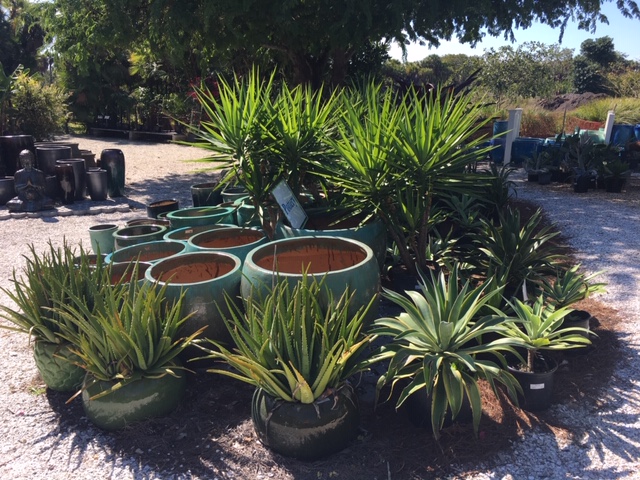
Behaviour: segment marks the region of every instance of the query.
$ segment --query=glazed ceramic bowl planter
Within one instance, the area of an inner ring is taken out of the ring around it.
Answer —
[[[153,225],[138,225],[121,228],[113,233],[115,250],[129,246],[156,240],[161,240],[167,230],[167,226]]]
[[[387,248],[387,228],[383,221],[378,218],[373,218],[360,227],[360,222],[364,219],[362,215],[342,219],[345,212],[314,212],[308,211],[309,219],[304,228],[293,228],[285,224],[279,224],[276,230],[276,238],[292,238],[306,236],[332,236],[357,240],[366,244],[372,249],[381,270],[384,265]]]
[[[97,426],[106,430],[115,430],[120,429],[134,422],[167,415],[177,407],[186,389],[186,373],[175,368],[176,377],[169,375],[165,375],[158,378],[141,376],[137,379],[129,382],[105,395],[100,396],[115,386],[116,381],[97,381],[89,372],[85,377],[82,394],[82,403],[86,416]]]
[[[82,384],[85,374],[85,370],[75,364],[80,360],[78,356],[71,351],[71,344],[67,342],[59,343],[53,343],[40,340],[36,340],[34,344],[34,359],[39,372],[42,379],[48,388],[55,391],[68,392],[75,392]]]
[[[146,281],[146,272],[152,265],[152,263],[142,262],[132,262],[130,263],[112,263],[108,265],[109,281],[112,286],[130,284],[135,274],[136,280],[140,285]]]
[[[146,278],[160,287],[166,285],[166,297],[168,301],[175,301],[184,290],[185,296],[182,302],[182,316],[191,315],[183,325],[180,331],[180,336],[186,336],[206,326],[203,336],[220,342],[230,342],[230,337],[222,316],[228,314],[225,298],[225,292],[232,299],[238,298],[241,274],[241,260],[234,255],[218,252],[192,252],[168,258],[158,262],[146,272]],[[202,352],[193,347],[185,351],[185,357],[202,357]]]
[[[337,452],[345,448],[357,437],[360,419],[360,411],[356,394],[350,386],[346,384],[331,394],[310,404],[283,401],[272,396],[259,389],[254,392],[251,408],[252,420],[257,436],[263,444],[279,454],[304,460],[316,460]]]
[[[248,253],[242,269],[241,294],[244,299],[248,299],[252,288],[265,289],[272,285],[276,277],[285,278],[292,286],[301,281],[304,272],[318,281],[324,278],[325,287],[333,293],[333,297],[336,301],[347,289],[354,294],[350,307],[350,312],[354,313],[359,309],[366,306],[375,297],[374,303],[370,309],[365,324],[377,317],[378,307],[377,299],[380,288],[380,276],[378,264],[370,247],[356,240],[334,237],[314,236],[277,240],[257,247]],[[328,302],[326,290],[321,301]]]
[[[148,263],[155,263],[166,258],[186,252],[187,248],[182,242],[176,242],[161,240],[133,245],[120,249],[110,254],[105,261],[108,263],[129,263],[138,261]]]
[[[200,233],[191,237],[188,241],[189,251],[219,251],[229,253],[237,256],[243,262],[248,252],[260,245],[267,243],[268,239],[262,230],[253,228],[249,228],[231,227],[211,230]]]
[[[234,224],[235,207],[213,207],[196,207],[176,210],[168,213],[166,217],[171,223],[171,228],[174,229],[191,226],[210,225],[222,223]]]
[[[200,233],[221,228],[234,228],[238,226],[231,224],[215,224],[213,225],[203,225],[191,227],[184,227],[174,230],[168,231],[163,237],[164,240],[173,241],[180,241],[186,244],[190,238]]]
[[[115,239],[113,235],[120,227],[115,224],[99,224],[88,227],[92,249],[95,254],[101,253],[102,254],[108,254],[114,251],[115,245]]]

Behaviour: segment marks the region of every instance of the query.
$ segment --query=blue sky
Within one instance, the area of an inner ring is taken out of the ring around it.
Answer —
[[[616,51],[626,54],[628,59],[640,61],[640,19],[626,19],[616,7],[614,3],[608,2],[603,4],[602,11],[608,17],[609,25],[599,23],[594,34],[578,29],[577,24],[569,23],[566,30],[561,47],[574,49],[574,55],[579,53],[581,43],[588,38],[597,38],[609,35],[613,40]],[[418,61],[432,54],[441,55],[459,53],[482,56],[484,50],[492,47],[496,49],[501,46],[511,44],[515,49],[521,43],[533,41],[537,41],[547,44],[558,43],[559,30],[555,30],[545,25],[535,24],[530,28],[526,30],[513,30],[517,42],[512,44],[502,36],[496,37],[487,37],[473,49],[468,44],[462,45],[455,40],[448,42],[441,42],[441,46],[437,49],[415,44],[408,47],[408,61]],[[401,60],[401,52],[397,46],[391,46],[390,55],[394,58]]]

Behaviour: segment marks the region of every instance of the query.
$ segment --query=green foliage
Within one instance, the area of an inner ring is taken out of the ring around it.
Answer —
[[[390,359],[388,370],[378,381],[378,389],[390,383],[394,386],[399,382],[408,382],[403,388],[397,402],[398,408],[411,395],[424,390],[431,400],[431,418],[433,434],[438,439],[447,411],[451,411],[453,419],[460,411],[464,397],[468,398],[473,412],[474,432],[478,432],[482,409],[478,380],[486,379],[497,396],[497,383],[503,384],[512,400],[516,401],[517,382],[504,368],[506,364],[502,352],[514,352],[508,340],[499,339],[486,343],[482,343],[482,336],[491,332],[501,332],[505,318],[501,315],[481,315],[481,310],[493,296],[500,295],[500,289],[488,290],[489,284],[472,289],[468,282],[461,286],[455,267],[447,280],[443,273],[420,281],[420,292],[406,291],[407,297],[385,289],[385,296],[404,310],[398,316],[381,318],[375,321],[371,333],[391,338],[391,342],[382,347],[375,361]],[[497,362],[478,358],[479,354],[491,354]]]
[[[60,286],[68,297],[66,302],[55,301],[54,310],[65,320],[60,336],[73,345],[72,351],[81,358],[77,364],[92,375],[96,381],[116,381],[115,385],[93,398],[98,398],[142,377],[161,377],[165,375],[175,375],[176,358],[204,328],[185,338],[180,338],[180,328],[187,318],[181,314],[182,296],[175,302],[168,304],[165,297],[166,285],[160,288],[149,282],[111,285],[109,281],[99,285],[92,283],[89,287],[90,296],[94,299],[93,306],[87,302],[85,297],[76,294],[66,287]],[[134,270],[133,278],[137,277]]]
[[[600,65],[588,59],[583,55],[579,55],[574,58],[574,89],[576,93],[584,93],[586,92],[611,94],[611,89]]]
[[[93,298],[91,294],[91,286],[100,284],[105,280],[104,273],[106,267],[100,258],[96,265],[92,266],[86,253],[81,246],[77,250],[68,245],[65,240],[62,247],[56,248],[50,241],[48,251],[42,254],[37,253],[33,245],[29,245],[30,257],[25,256],[26,263],[19,277],[14,269],[12,280],[14,291],[2,288],[3,292],[14,302],[17,308],[1,305],[2,317],[12,323],[12,327],[0,326],[31,335],[37,339],[53,343],[61,343],[60,333],[62,328],[73,329],[73,325],[58,311],[53,308],[58,304],[67,304],[72,296],[82,297],[89,306],[93,305]]]
[[[640,99],[640,65],[636,62],[628,66],[624,66],[618,69],[607,72],[607,81],[610,86],[612,91],[616,97],[627,97],[635,99]]]
[[[544,295],[539,295],[531,306],[517,299],[509,303],[515,315],[511,322],[505,324],[505,334],[519,346],[526,348],[528,352],[527,368],[529,372],[534,372],[534,361],[539,350],[562,350],[583,347],[592,343],[585,335],[589,331],[580,327],[563,327],[563,318],[573,311],[568,308],[555,309],[544,304]]]
[[[580,48],[580,54],[584,56],[587,60],[596,64],[602,67],[606,67],[615,62],[621,59],[620,54],[615,51],[615,47],[612,38],[608,36],[604,36],[596,39],[587,39],[582,42]]]
[[[63,132],[64,126],[67,119],[66,94],[62,89],[54,85],[47,85],[33,77],[23,72],[16,78],[11,98],[11,108],[8,113],[9,124],[13,125],[17,133],[34,136],[39,141],[51,138],[55,135]]]
[[[616,115],[616,123],[624,123],[633,124],[640,123],[640,99],[636,98],[603,98],[594,101],[580,107],[572,112],[576,117],[587,120],[605,122],[609,110],[614,110]]]
[[[603,292],[605,284],[590,282],[602,272],[586,275],[579,271],[581,265],[576,265],[568,269],[558,271],[554,279],[546,278],[542,279],[542,291],[546,302],[550,304],[556,309],[560,309],[571,305],[587,298],[590,294]]]
[[[306,276],[292,288],[286,279],[279,279],[263,299],[254,290],[247,300],[245,313],[228,297],[227,302],[231,313],[225,322],[236,346],[232,351],[214,341],[215,349],[201,348],[208,353],[208,358],[221,360],[229,364],[234,370],[213,369],[208,371],[229,376],[263,389],[272,396],[290,402],[312,403],[331,389],[337,389],[351,376],[365,368],[365,351],[372,337],[363,333],[363,322],[371,303],[353,316],[349,316],[349,306],[352,296],[346,291],[337,302],[329,301],[326,310],[320,305],[319,297],[324,284]]]

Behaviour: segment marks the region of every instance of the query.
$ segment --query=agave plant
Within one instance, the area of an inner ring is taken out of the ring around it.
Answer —
[[[281,400],[311,404],[331,389],[335,390],[341,387],[349,377],[365,368],[363,361],[365,349],[372,337],[363,333],[363,321],[370,306],[359,310],[354,316],[349,316],[348,309],[351,297],[346,291],[337,302],[329,301],[326,310],[320,305],[319,298],[323,283],[305,276],[293,289],[286,280],[278,280],[269,293],[263,298],[252,292],[246,303],[246,313],[242,312],[229,298],[227,302],[232,315],[225,322],[236,346],[232,351],[217,342],[211,342],[215,348],[211,349],[201,346],[209,358],[222,360],[234,369],[230,370],[214,368],[210,372],[223,374],[250,384]]]
[[[497,395],[497,382],[504,385],[509,396],[515,401],[519,387],[517,381],[502,367],[506,367],[504,352],[515,353],[509,339],[501,338],[485,343],[481,342],[484,334],[502,331],[506,316],[498,314],[481,316],[481,310],[493,296],[500,295],[500,289],[488,290],[488,284],[474,288],[467,282],[461,286],[457,267],[454,267],[448,278],[442,273],[421,279],[419,286],[420,291],[407,291],[405,296],[386,289],[384,295],[404,310],[398,316],[381,318],[375,321],[371,333],[391,338],[390,343],[382,348],[373,361],[389,360],[388,370],[379,380],[378,389],[389,383],[394,387],[398,382],[405,383],[397,401],[397,407],[401,406],[409,396],[422,392],[426,393],[431,402],[431,428],[438,439],[448,410],[455,420],[466,396],[472,408],[474,430],[477,435],[482,409],[478,380],[487,380]],[[494,356],[496,361],[478,358],[479,354]]]
[[[176,302],[168,303],[165,296],[166,285],[160,288],[149,282],[119,283],[115,285],[106,282],[89,289],[94,301],[93,305],[87,304],[86,299],[61,286],[68,296],[68,301],[64,303],[56,302],[53,310],[66,321],[61,327],[60,336],[74,345],[73,351],[81,359],[77,362],[90,376],[92,382],[113,382],[112,386],[91,399],[97,399],[141,378],[156,378],[168,375],[176,376],[176,357],[201,333],[202,329],[184,338],[180,337],[179,330],[188,317],[181,314],[181,296]],[[134,269],[133,278],[137,277]]]
[[[598,272],[588,275],[586,275],[580,272],[580,265],[575,265],[569,269],[558,272],[553,280],[548,278],[542,279],[542,292],[547,302],[557,309],[563,308],[585,299],[591,294],[596,293],[603,292],[606,284],[602,283],[593,283],[590,281],[603,272]]]

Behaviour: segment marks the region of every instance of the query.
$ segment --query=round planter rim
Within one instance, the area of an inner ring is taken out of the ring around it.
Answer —
[[[166,226],[154,224],[150,225],[142,225],[126,226],[119,229],[114,232],[113,235],[116,238],[128,239],[135,238],[142,238],[147,236],[156,235],[160,233],[164,233],[168,230]],[[123,235],[121,232],[125,230],[139,229],[146,227],[156,227],[159,229],[147,233],[136,235]]]
[[[113,255],[119,256],[119,252],[129,253],[135,250],[142,250],[146,247],[157,245],[175,244],[183,248],[179,251],[173,253],[169,256],[163,258],[168,258],[171,256],[178,255],[185,252],[186,248],[183,242],[172,240],[156,240],[152,241],[140,243],[123,247],[107,255],[105,262],[111,264],[119,264],[130,263],[136,261],[135,259],[117,261],[113,261]],[[143,261],[139,263],[150,263],[147,261]],[[138,252],[139,254],[144,252]]]
[[[235,255],[229,253],[216,251],[206,252],[203,251],[199,252],[189,252],[176,255],[160,260],[147,270],[145,275],[148,280],[155,283],[161,287],[165,285],[173,285],[188,286],[203,285],[213,280],[223,279],[232,275],[237,271],[241,269],[242,263],[240,259]],[[197,256],[224,257],[235,263],[235,266],[228,272],[222,275],[197,282],[191,282],[187,283],[181,282],[163,281],[159,280],[153,276],[153,270],[157,268],[159,270],[168,263],[186,259],[189,260],[193,257],[199,257]]]
[[[247,227],[234,226],[230,227],[226,227],[208,230],[195,234],[187,240],[187,244],[192,248],[197,248],[202,251],[210,251],[215,252],[223,250],[227,250],[241,247],[244,248],[254,245],[262,245],[265,238],[269,240],[263,230],[255,227]],[[249,243],[237,245],[229,247],[203,247],[193,242],[199,237],[203,238],[210,235],[219,235],[220,233],[245,231],[248,230],[261,233],[263,235],[258,239]]]
[[[181,233],[187,230],[202,227],[207,227],[209,230],[204,230],[193,235],[192,236],[212,230],[223,228],[241,228],[236,225],[228,224],[211,224],[207,225],[203,225],[189,226],[180,227],[176,229],[168,230],[163,237],[166,240],[183,242],[186,243],[188,239],[180,239],[172,238],[172,234]]]
[[[198,207],[189,207],[172,211],[167,214],[167,218],[172,219],[177,219],[179,220],[193,218],[199,218],[213,216],[218,216],[222,214],[229,214],[236,210],[232,207],[210,206],[200,206]],[[187,215],[191,213],[196,211],[202,211],[202,215]]]

